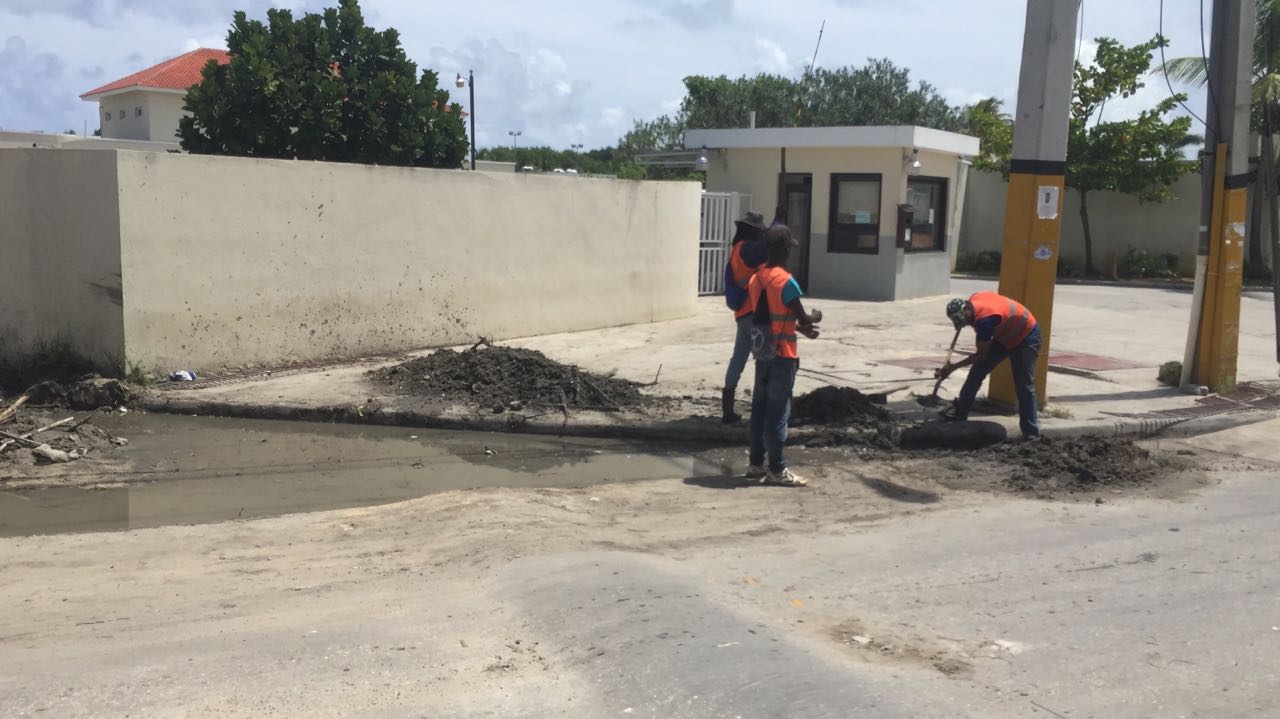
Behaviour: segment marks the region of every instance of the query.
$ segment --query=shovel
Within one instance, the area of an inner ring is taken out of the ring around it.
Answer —
[[[937,406],[940,402],[938,395],[941,384],[946,377],[939,376],[932,391],[931,395],[918,399],[919,404],[926,406]],[[949,347],[943,366],[948,365],[961,330],[957,329]]]

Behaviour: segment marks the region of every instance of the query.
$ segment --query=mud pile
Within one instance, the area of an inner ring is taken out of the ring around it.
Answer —
[[[889,420],[889,413],[881,406],[854,388],[825,386],[794,399],[791,406],[791,424],[795,426],[806,425],[870,424],[884,423]]]
[[[110,433],[92,424],[92,417],[58,424],[50,429],[38,431],[55,423],[64,418],[42,412],[19,411],[14,418],[0,424],[0,431],[45,445],[56,452],[66,453],[73,460],[92,455],[99,456],[111,454],[126,441],[115,438]],[[28,465],[48,463],[48,459],[32,449],[30,444],[0,437],[0,466]]]
[[[550,409],[565,408],[608,410],[613,411],[639,407],[646,401],[635,382],[592,374],[573,366],[557,362],[534,350],[505,347],[487,347],[463,351],[445,349],[395,366],[372,371],[372,378],[402,394],[435,397],[474,405],[497,412],[533,407]]]
[[[103,378],[94,373],[75,380],[61,381],[54,379],[46,380],[34,385],[26,390],[32,405],[68,407],[73,409],[90,410],[106,407],[112,408],[127,405],[137,397],[129,385],[117,379]]]
[[[1004,482],[1007,487],[1016,491],[1039,493],[1049,491],[1087,492],[1106,487],[1118,487],[1145,484],[1161,470],[1179,469],[1171,458],[1155,458],[1146,450],[1125,439],[1097,437],[1083,437],[1060,440],[1044,439],[1034,442],[1023,442],[999,445],[986,451],[989,457],[1007,465],[1013,465],[1013,472]]]

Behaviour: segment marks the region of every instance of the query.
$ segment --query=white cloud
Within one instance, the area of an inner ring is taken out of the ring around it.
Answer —
[[[775,42],[763,37],[757,37],[754,42],[756,53],[756,66],[761,72],[776,74],[787,74],[792,68],[787,53]]]
[[[188,37],[181,45],[180,52],[185,53],[202,48],[226,49],[226,35],[219,36],[206,36],[202,38]]]

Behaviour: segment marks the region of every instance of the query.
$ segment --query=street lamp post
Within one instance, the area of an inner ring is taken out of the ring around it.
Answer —
[[[518,142],[518,138],[522,133],[523,131],[511,130],[507,133],[512,137],[513,149],[513,153],[517,148]]]
[[[460,73],[457,73],[456,86],[461,89],[465,84],[469,89],[470,133],[470,168],[473,172],[476,168],[475,122],[476,124],[475,109],[474,74],[472,70],[469,70],[467,78],[464,80]]]
[[[574,151],[575,155],[580,155],[582,149],[584,145],[580,143],[572,144],[571,142],[570,148]],[[576,164],[580,165],[580,158],[577,158]]]

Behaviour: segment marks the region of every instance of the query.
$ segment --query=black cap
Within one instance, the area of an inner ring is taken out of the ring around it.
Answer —
[[[786,225],[780,224],[776,224],[767,230],[765,237],[766,243],[768,247],[798,247],[799,243],[793,236],[790,230]]]

